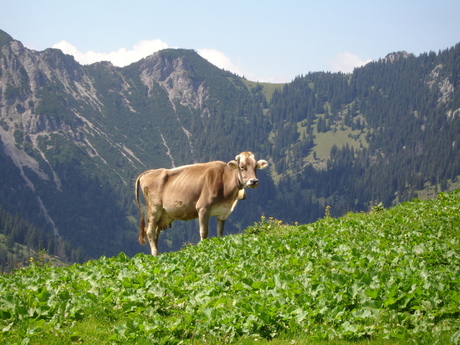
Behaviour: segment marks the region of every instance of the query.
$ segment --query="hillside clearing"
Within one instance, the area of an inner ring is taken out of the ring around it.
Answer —
[[[250,81],[246,79],[242,79],[243,82],[249,90],[260,88],[262,89],[262,93],[263,93],[268,103],[269,101],[270,103],[273,94],[276,89],[281,90],[285,84],[283,83],[274,83],[258,82]]]

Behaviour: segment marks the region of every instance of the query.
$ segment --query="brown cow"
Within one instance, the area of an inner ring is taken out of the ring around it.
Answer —
[[[140,220],[139,242],[144,245],[146,234],[150,243],[152,255],[158,256],[158,241],[159,233],[168,227],[175,220],[188,220],[199,218],[201,241],[208,236],[208,225],[210,216],[214,216],[218,219],[217,228],[217,235],[222,237],[225,221],[236,205],[238,200],[245,198],[244,187],[254,188],[258,186],[258,180],[256,176],[256,170],[265,168],[269,164],[264,160],[256,161],[252,152],[242,152],[229,162],[216,161],[183,166],[178,168],[149,170],[144,172],[137,177],[135,185],[135,192],[136,202],[141,213]],[[146,226],[144,216],[144,211],[139,201],[139,187],[141,188],[146,204],[148,221]]]

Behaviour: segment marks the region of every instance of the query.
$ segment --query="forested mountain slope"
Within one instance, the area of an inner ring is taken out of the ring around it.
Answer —
[[[439,53],[422,54],[418,57],[405,53],[394,53],[379,61],[370,63],[349,75],[314,73],[298,78],[273,97],[270,108],[272,119],[278,134],[274,144],[273,157],[279,172],[299,172],[294,180],[289,176],[284,180],[288,186],[286,190],[298,195],[295,199],[326,198],[338,214],[351,210],[366,209],[371,203],[382,202],[386,206],[415,197],[428,184],[443,190],[460,174],[459,148],[460,128],[460,44],[453,48]],[[334,142],[322,167],[316,152],[327,146],[327,141]],[[312,169],[319,166],[320,172]]]
[[[395,53],[355,70],[353,74],[329,73],[310,73],[280,87],[268,99],[266,85],[247,81],[238,76],[213,66],[192,50],[172,49],[161,51],[123,68],[104,62],[82,66],[72,57],[52,48],[39,52],[28,49],[4,32],[0,30],[0,205],[8,214],[17,215],[38,229],[70,243],[79,260],[124,252],[130,255],[148,249],[136,243],[138,211],[133,202],[133,181],[139,173],[149,168],[168,167],[212,160],[230,160],[241,151],[252,150],[258,158],[270,160],[270,172],[260,171],[261,187],[248,192],[248,198],[238,205],[228,222],[227,231],[236,232],[258,220],[262,214],[293,222],[310,222],[322,216],[327,204],[335,216],[350,210],[364,210],[380,201],[386,206],[411,198],[428,184],[437,186],[438,191],[447,189],[460,173],[458,139],[460,135],[460,45],[438,53],[427,53],[417,57],[406,53]],[[160,236],[160,251],[175,250],[199,238],[196,223],[179,223]]]

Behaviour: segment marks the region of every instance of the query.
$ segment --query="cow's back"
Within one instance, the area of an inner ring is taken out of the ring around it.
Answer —
[[[214,161],[216,162],[202,163],[166,170],[166,177],[163,177],[162,183],[166,193],[171,194],[177,197],[181,194],[185,197],[193,199],[197,198],[202,193],[203,189],[207,189],[214,188],[216,184],[222,183],[222,175],[226,166],[225,162]]]

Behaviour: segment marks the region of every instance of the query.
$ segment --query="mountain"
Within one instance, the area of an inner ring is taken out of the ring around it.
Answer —
[[[74,254],[66,254],[76,260],[115,255],[122,251],[129,255],[148,250],[136,243],[138,211],[133,201],[133,183],[137,175],[146,169],[176,166],[212,160],[230,160],[241,151],[250,150],[259,158],[270,160],[270,172],[260,171],[261,188],[248,192],[248,198],[239,204],[228,220],[227,234],[239,231],[265,215],[292,222],[311,222],[323,216],[325,206],[329,205],[334,216],[353,210],[364,210],[380,202],[385,206],[410,199],[429,187],[441,191],[455,186],[460,170],[458,140],[460,133],[460,45],[437,53],[432,52],[416,56],[403,52],[394,53],[349,73],[312,73],[298,77],[290,83],[276,86],[252,82],[210,64],[193,50],[177,49],[163,50],[121,69],[105,61],[84,66],[59,50],[49,49],[39,52],[28,49],[5,32],[0,31],[0,205],[8,214],[17,215],[42,231],[70,244]],[[160,251],[176,250],[185,244],[199,240],[197,225],[193,222],[175,222],[172,230],[165,231],[160,237]]]
[[[229,160],[248,147],[260,154],[269,126],[268,118],[263,115],[259,100],[250,93],[240,78],[213,66],[192,50],[166,50],[122,69],[105,62],[82,67],[73,57],[54,49],[37,52],[27,49],[4,32],[1,36],[1,115],[0,130],[1,144],[0,163],[3,170],[0,199],[6,211],[20,215],[37,226],[71,241],[75,248],[82,247],[89,256],[116,255],[121,249],[131,254],[144,250],[136,241],[138,211],[133,204],[133,182],[139,173],[149,168],[170,167],[200,161],[219,159]],[[260,213],[240,217],[241,222],[245,219],[256,220]],[[253,131],[248,123],[260,122],[259,130]],[[184,233],[181,244],[191,240]],[[198,240],[198,234],[194,232],[193,240]],[[193,224],[185,225],[192,231]]]

